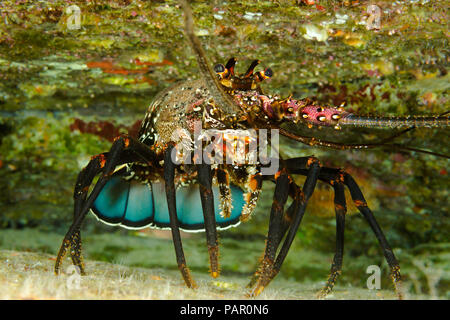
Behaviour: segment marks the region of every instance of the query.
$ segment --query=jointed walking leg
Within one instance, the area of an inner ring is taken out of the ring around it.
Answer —
[[[275,176],[275,189],[271,211],[269,221],[268,235],[267,236],[264,256],[250,284],[252,284],[256,282],[255,287],[249,294],[251,296],[256,296],[263,290],[263,286],[260,290],[259,284],[265,282],[265,277],[269,276],[270,271],[273,265],[280,240],[281,223],[283,215],[284,206],[287,200],[290,181],[290,178],[285,169],[280,169]]]
[[[112,175],[116,166],[120,164],[137,161],[152,163],[154,162],[155,155],[151,149],[147,146],[132,138],[127,136],[120,136],[114,143],[109,153],[104,153],[92,158],[87,167],[79,174],[75,188],[74,219],[72,224],[65,236],[57,257],[55,265],[55,274],[59,273],[62,260],[66,253],[68,248],[72,247],[71,254],[74,264],[80,268],[80,272],[84,273],[84,268],[81,256],[81,245],[80,226],[85,217],[98,195]],[[93,179],[99,172],[101,175],[88,198],[87,193],[90,185]]]
[[[323,297],[331,291],[338,276],[341,272],[343,254],[346,205],[343,185],[347,186],[353,201],[358,209],[367,221],[382,247],[383,253],[391,270],[391,277],[396,291],[399,298],[402,300],[400,267],[396,258],[373,214],[367,205],[367,203],[359,187],[353,178],[347,173],[339,169],[331,168],[322,168],[319,177],[319,179],[333,186],[335,193],[336,229],[337,233],[336,237],[336,253],[333,262],[330,276],[326,285],[323,290],[319,293],[319,297]],[[291,173],[296,174],[307,175],[306,169],[297,169],[294,167],[289,167]]]
[[[210,272],[212,277],[216,278],[219,274],[219,250],[215,216],[214,205],[214,199],[212,189],[212,178],[210,165],[206,164],[198,164],[197,167],[199,188],[204,218],[204,222],[207,241],[207,245],[210,259]]]
[[[175,249],[177,264],[179,269],[186,284],[190,288],[195,288],[196,285],[191,276],[188,268],[186,262],[181,239],[178,221],[176,205],[176,191],[174,182],[175,172],[175,166],[171,157],[173,146],[169,146],[165,152],[164,165],[164,173],[165,189],[167,200],[169,214],[169,218],[173,241]]]
[[[391,271],[390,275],[396,292],[400,300],[403,298],[401,290],[401,280],[400,267],[398,262],[390,246],[385,237],[372,212],[367,205],[367,203],[359,187],[354,180],[349,174],[345,173],[344,176],[344,183],[349,189],[352,198],[355,204],[358,209],[366,219],[379,242],[382,249],[387,262],[390,267]]]
[[[229,175],[222,163],[215,171],[218,185],[219,189],[219,195],[220,201],[219,208],[220,206],[222,217],[226,218],[230,217],[232,209],[232,201],[230,185],[230,180]]]
[[[333,260],[332,264],[329,278],[325,286],[321,291],[318,296],[319,298],[323,298],[331,292],[337,279],[341,272],[343,259],[344,241],[345,219],[346,212],[347,210],[346,205],[344,185],[340,180],[336,179],[337,180],[330,180],[332,185],[334,189],[334,200],[336,220],[336,251]]]
[[[266,254],[263,263],[263,268],[260,274],[257,282],[255,286],[250,292],[250,296],[256,296],[263,290],[276,275],[279,271],[284,260],[291,245],[304,214],[307,203],[315,187],[320,171],[320,166],[318,160],[312,157],[292,159],[287,161],[296,163],[297,167],[304,168],[308,168],[308,173],[304,184],[303,191],[298,193],[294,200],[295,210],[296,212],[282,247],[275,261],[270,260],[276,253],[277,248],[282,235],[282,219],[273,220],[271,219],[271,224],[269,224],[269,234],[274,231],[274,236],[268,238],[266,246]],[[285,197],[287,198],[288,188],[284,189],[286,193]],[[285,163],[285,164],[288,169],[289,163]],[[274,197],[274,205],[275,203],[276,197]],[[272,243],[268,243],[270,239]]]

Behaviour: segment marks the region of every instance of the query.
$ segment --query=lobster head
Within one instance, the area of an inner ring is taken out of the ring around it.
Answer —
[[[254,72],[255,67],[261,62],[258,60],[254,60],[251,64],[245,74],[239,75],[235,74],[235,66],[238,61],[234,57],[229,59],[225,66],[222,64],[217,64],[214,66],[214,70],[219,77],[219,81],[222,86],[229,90],[240,90],[238,91],[256,90],[260,91],[259,88],[259,84],[266,79],[271,78],[273,74],[272,70],[269,67],[262,71]]]

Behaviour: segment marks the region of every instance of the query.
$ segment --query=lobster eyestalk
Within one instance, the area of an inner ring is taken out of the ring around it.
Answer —
[[[290,98],[284,99],[266,99],[263,102],[263,108],[266,114],[273,119],[284,121],[291,121],[295,123],[301,122],[306,123],[309,127],[313,126],[332,126],[336,129],[346,126],[377,128],[408,128],[417,127],[421,128],[446,127],[450,126],[448,113],[441,115],[417,116],[391,117],[377,116],[362,116],[345,111],[343,107],[335,107],[323,106],[308,99],[296,100]]]

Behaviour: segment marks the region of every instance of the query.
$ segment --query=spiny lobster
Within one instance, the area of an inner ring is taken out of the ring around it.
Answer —
[[[219,64],[211,68],[200,42],[194,33],[191,9],[185,1],[180,1],[185,17],[185,32],[198,63],[202,78],[192,81],[184,81],[160,93],[150,105],[141,127],[138,140],[126,135],[118,136],[109,151],[95,156],[79,174],[74,191],[74,220],[64,239],[56,260],[55,273],[59,273],[63,258],[69,248],[72,261],[85,274],[81,252],[80,225],[90,209],[98,219],[106,223],[133,229],[149,227],[169,228],[172,233],[178,267],[187,286],[191,288],[196,287],[186,263],[179,230],[205,231],[212,278],[219,275],[219,249],[217,231],[247,221],[259,198],[263,182],[268,180],[276,183],[264,255],[249,285],[249,296],[257,296],[279,272],[305,213],[306,207],[318,180],[328,184],[333,188],[336,218],[337,244],[329,278],[319,296],[323,297],[330,293],[342,267],[345,219],[347,209],[344,191],[347,187],[356,206],[367,221],[378,240],[390,269],[392,281],[400,298],[400,266],[394,254],[355,180],[345,170],[325,167],[314,157],[302,157],[287,159],[272,157],[270,162],[236,163],[235,159],[227,162],[211,160],[224,160],[231,151],[229,147],[242,142],[246,151],[264,130],[275,130],[285,136],[308,145],[341,150],[393,146],[389,142],[398,135],[417,127],[449,127],[448,115],[399,117],[376,117],[360,116],[346,111],[341,107],[324,106],[309,99],[282,98],[263,93],[259,83],[274,75],[270,67],[255,73],[256,59],[242,76],[235,73],[236,59],[232,58],[224,65]],[[281,127],[285,123],[293,123],[299,126],[331,126],[337,129],[347,126],[406,128],[398,134],[377,143],[367,144],[343,144],[295,134]],[[221,136],[226,144],[205,157],[202,153],[194,155],[194,163],[178,160],[194,152],[194,145],[213,144],[212,140],[204,141],[204,136],[192,138],[200,123],[202,130],[210,129],[225,133]],[[237,138],[234,133],[251,129],[256,132],[256,136],[247,136],[243,139]],[[278,163],[275,173],[263,174],[264,168],[273,163]],[[307,176],[302,188],[295,183],[294,175]],[[398,145],[398,149],[434,153]],[[89,194],[89,188],[98,174],[98,180]],[[285,211],[284,208],[289,196],[293,201]]]

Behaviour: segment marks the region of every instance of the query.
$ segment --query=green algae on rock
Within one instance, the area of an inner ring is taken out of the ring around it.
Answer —
[[[182,30],[182,13],[176,1],[74,1],[80,9],[81,29],[68,30],[67,1],[5,1],[1,2],[0,45],[0,189],[1,227],[38,226],[63,231],[71,219],[73,185],[77,174],[92,155],[109,150],[110,143],[97,135],[70,129],[76,119],[92,122],[106,121],[127,128],[141,119],[154,95],[179,80],[199,78],[194,55],[187,49]],[[363,1],[320,1],[323,11],[314,6],[301,6],[295,1],[244,1],[235,2],[193,3],[196,28],[212,63],[222,63],[232,56],[240,58],[237,69],[256,58],[274,71],[274,78],[263,86],[265,91],[302,98],[308,96],[324,103],[339,105],[345,102],[345,108],[358,112],[384,115],[439,114],[448,111],[448,31],[445,2],[425,1],[376,1],[382,13],[379,30],[367,30],[367,6]],[[317,155],[329,165],[348,169],[363,186],[380,224],[388,227],[387,234],[396,251],[412,249],[420,245],[432,245],[445,252],[438,244],[448,242],[448,160],[430,156],[392,151],[348,152],[307,148],[283,139],[282,152],[284,156]],[[325,279],[320,270],[296,265],[294,257],[299,257],[305,251],[332,254],[335,226],[330,188],[320,187],[313,196],[312,202],[290,257],[294,259],[283,268],[285,276],[298,281],[305,281],[305,273],[317,281]],[[367,261],[355,262],[360,273],[343,280],[359,284],[364,273],[362,266],[380,262],[376,240],[366,236],[369,228],[356,215],[349,219],[346,246],[350,252],[344,263],[345,273],[350,274],[355,256],[368,252]],[[399,143],[448,154],[448,129],[442,131],[415,130],[400,138]],[[253,219],[230,233],[244,239],[253,239],[251,234],[257,234],[261,242],[266,232],[270,202],[262,200]],[[375,141],[387,135],[384,131],[323,130],[305,130],[308,135],[331,137],[344,141]],[[414,291],[425,291],[426,276],[416,275]],[[435,288],[443,294],[448,291],[449,279],[441,279]],[[316,37],[305,38],[309,25],[317,26]],[[112,260],[118,253],[111,247],[109,256]],[[266,194],[272,194],[274,190],[267,186]],[[232,271],[241,267],[235,262]],[[421,262],[427,254],[421,251]]]

